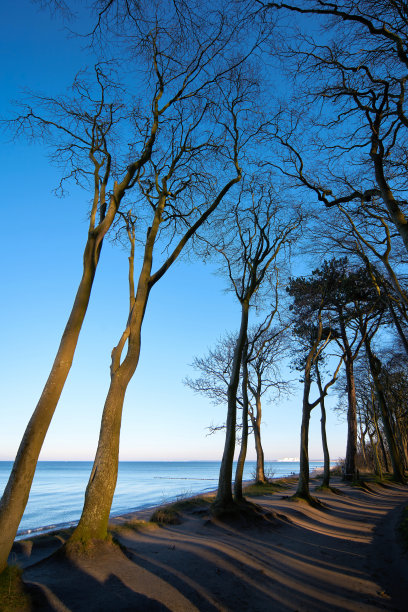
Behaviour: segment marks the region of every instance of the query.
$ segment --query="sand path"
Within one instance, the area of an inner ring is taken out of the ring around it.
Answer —
[[[227,525],[207,521],[200,512],[186,512],[180,525],[142,529],[139,533],[122,527],[118,536],[124,552],[114,548],[95,551],[93,556],[75,561],[47,556],[57,544],[55,538],[19,547],[18,560],[25,565],[24,579],[33,589],[36,609],[66,611],[165,611],[180,612],[247,611],[318,612],[396,610],[406,611],[408,607],[408,559],[399,544],[396,528],[403,506],[408,504],[408,487],[389,483],[386,488],[370,484],[370,490],[357,489],[337,480],[333,483],[342,494],[318,493],[325,509],[312,508],[302,502],[293,502],[279,493],[252,499],[264,508],[279,513],[281,518],[255,526],[245,522]],[[138,516],[145,519],[146,512],[123,517],[122,522]],[[290,496],[294,491],[294,485],[283,493]]]

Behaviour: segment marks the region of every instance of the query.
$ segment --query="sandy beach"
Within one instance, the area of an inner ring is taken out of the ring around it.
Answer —
[[[113,520],[112,529],[120,547],[112,544],[94,548],[84,557],[52,555],[66,539],[65,531],[15,543],[11,558],[24,569],[23,577],[32,599],[29,609],[67,611],[107,611],[112,610],[192,612],[197,611],[302,611],[406,610],[408,598],[408,555],[402,548],[396,528],[403,509],[408,503],[408,487],[387,482],[386,486],[370,483],[366,489],[343,484],[337,476],[332,483],[338,493],[314,491],[321,481],[314,479],[311,490],[323,502],[321,507],[311,507],[303,502],[289,500],[295,489],[295,479],[287,481],[286,487],[264,495],[247,498],[261,507],[259,520],[236,519],[228,522],[210,520],[206,501],[197,504],[179,503],[175,524],[158,525],[147,522],[152,510],[129,514]]]

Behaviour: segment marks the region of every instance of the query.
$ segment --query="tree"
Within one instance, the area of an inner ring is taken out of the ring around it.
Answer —
[[[258,483],[268,482],[265,474],[263,445],[261,440],[262,410],[262,401],[265,395],[273,390],[278,394],[289,391],[290,383],[281,379],[279,367],[287,352],[288,348],[287,325],[283,323],[270,327],[276,312],[275,307],[266,318],[257,325],[250,326],[248,330],[247,347],[242,358],[241,393],[237,393],[237,405],[242,408],[244,401],[248,402],[248,412],[254,438],[257,461],[256,468],[256,479]],[[194,358],[192,367],[200,373],[199,377],[194,379],[187,377],[184,381],[186,385],[196,392],[204,395],[212,400],[215,404],[224,405],[228,398],[228,386],[230,378],[233,353],[237,338],[235,334],[226,334],[219,340],[214,348],[209,350],[205,356]],[[211,432],[223,430],[226,424],[210,426]],[[245,401],[244,394],[248,395]],[[242,423],[246,422],[243,416]]]
[[[231,490],[232,472],[236,438],[237,392],[239,381],[243,350],[247,340],[249,313],[253,300],[263,283],[267,280],[269,271],[273,268],[280,250],[294,238],[301,221],[300,216],[295,216],[288,221],[283,220],[281,208],[272,189],[266,190],[262,187],[256,189],[257,185],[250,185],[247,191],[242,190],[239,204],[234,209],[232,218],[224,218],[223,231],[219,232],[221,239],[215,247],[222,258],[233,290],[241,306],[241,321],[233,356],[227,394],[227,402],[226,437],[220,471],[217,495],[211,510],[218,516],[235,509]],[[239,499],[239,476],[236,485]]]
[[[16,133],[43,139],[54,148],[54,159],[68,170],[61,182],[61,190],[69,177],[84,186],[91,185],[92,199],[88,238],[85,248],[83,274],[55,361],[40,399],[24,434],[11,475],[0,504],[0,572],[4,569],[11,546],[27,501],[39,453],[70,368],[78,338],[89,300],[103,239],[115,219],[117,211],[142,188],[146,164],[151,162],[153,153],[157,164],[168,145],[172,125],[178,125],[178,138],[183,121],[201,122],[211,114],[211,104],[205,105],[205,99],[212,100],[220,77],[226,79],[230,70],[241,65],[245,58],[235,48],[231,51],[234,29],[218,13],[195,15],[195,35],[181,43],[175,34],[176,15],[168,11],[160,17],[160,10],[155,10],[153,20],[140,22],[132,39],[138,50],[137,58],[130,48],[130,55],[121,57],[118,63],[106,59],[95,67],[95,86],[86,75],[79,73],[70,95],[63,97],[31,95],[21,114],[11,124]],[[165,225],[167,219],[157,216],[157,224]],[[237,166],[232,184],[241,177]],[[237,149],[231,156],[234,166],[238,153]],[[149,244],[158,230],[155,225]],[[147,193],[150,188],[146,183],[143,188]],[[226,180],[226,191],[232,186]],[[191,129],[185,126],[184,136]],[[195,105],[194,113],[187,110]],[[215,193],[213,203],[218,201]]]
[[[279,367],[288,352],[288,337],[287,332],[288,326],[284,323],[268,328],[269,316],[265,321],[253,328],[249,334],[248,343],[248,388],[250,392],[249,407],[249,415],[254,436],[257,461],[256,468],[256,483],[263,483],[268,482],[265,473],[263,444],[261,440],[262,404],[263,397],[273,389],[276,393],[288,392],[290,388],[290,383],[282,380],[280,376]]]
[[[325,453],[325,473],[327,482],[327,457],[328,453],[326,435],[324,426],[325,420],[324,399],[329,389],[335,382],[345,355],[342,355],[329,382],[323,388],[318,367],[319,362],[322,358],[322,354],[334,335],[329,321],[324,325],[322,315],[328,301],[331,278],[316,278],[306,279],[302,277],[296,279],[291,279],[287,291],[294,299],[292,310],[294,314],[294,333],[301,345],[301,352],[297,367],[303,371],[303,388],[302,417],[300,441],[300,462],[298,486],[294,497],[304,499],[310,503],[315,503],[309,491],[309,456],[308,447],[310,418],[313,408],[320,404],[322,408],[322,440]],[[310,402],[310,396],[313,370],[316,370],[319,395],[316,400]]]
[[[153,154],[150,169],[152,174],[139,181],[142,205],[151,210],[151,218],[145,241],[141,269],[135,291],[132,282],[130,299],[131,307],[126,327],[117,346],[112,350],[111,380],[103,411],[99,440],[93,467],[86,491],[84,506],[80,520],[70,539],[70,543],[77,541],[85,543],[91,540],[106,540],[108,521],[117,478],[121,419],[126,390],[139,362],[143,319],[152,288],[168,271],[189,241],[204,224],[234,186],[241,181],[242,173],[239,157],[253,135],[248,124],[249,107],[253,104],[254,83],[239,70],[224,78],[219,88],[219,102],[215,108],[208,102],[186,114],[179,112],[177,122],[169,131],[171,136],[163,150],[158,151],[157,160]],[[153,253],[168,231],[170,239],[167,245],[169,253],[157,270],[153,272]],[[209,139],[207,124],[207,109],[211,110],[212,128],[213,133]],[[203,173],[203,168],[211,167],[212,172]]]
[[[296,49],[289,35],[291,54],[299,71],[303,92],[311,99],[323,101],[322,111],[316,121],[322,138],[319,145],[322,151],[322,140],[327,136],[328,145],[324,147],[326,158],[323,166],[329,175],[343,185],[343,193],[333,198],[333,189],[327,184],[323,187],[320,179],[308,181],[320,200],[327,206],[356,199],[370,200],[374,194],[381,197],[397,230],[408,250],[408,223],[405,213],[406,202],[405,135],[408,124],[406,109],[406,70],[408,66],[408,19],[405,3],[401,0],[384,0],[380,3],[367,0],[330,2],[311,0],[295,2],[277,2],[261,3],[260,11],[265,15],[283,11],[297,14],[302,20],[308,15],[321,18],[323,26],[328,25],[323,38],[301,37]],[[351,168],[356,168],[357,175],[351,177]],[[364,190],[354,186],[365,184]],[[361,166],[368,170],[361,173]],[[347,170],[343,171],[340,161]]]
[[[381,301],[365,269],[349,270],[347,259],[333,260],[324,263],[322,267],[312,272],[310,281],[304,280],[304,289],[300,296],[301,304],[308,303],[310,310],[318,313],[320,306],[317,296],[321,296],[324,287],[324,303],[322,307],[333,335],[333,339],[339,347],[344,359],[347,383],[348,411],[347,421],[348,425],[348,431],[344,479],[356,479],[357,430],[356,389],[355,391],[354,363],[363,344],[369,323],[376,318],[378,309],[382,309]]]
[[[71,311],[54,362],[40,398],[25,431],[7,484],[0,503],[0,572],[4,567],[27,502],[40,450],[61,394],[72,363],[78,339],[87,309],[104,237],[112,224],[121,202],[149,159],[156,136],[159,119],[158,102],[163,92],[158,89],[153,93],[153,109],[139,151],[128,164],[120,179],[113,183],[115,174],[112,152],[116,128],[125,120],[121,103],[116,98],[116,88],[101,66],[95,68],[96,91],[92,91],[90,84],[83,80],[77,79],[74,84],[72,97],[62,98],[48,98],[36,96],[35,100],[49,112],[49,117],[38,114],[27,106],[24,113],[14,121],[17,133],[23,132],[49,140],[55,138],[57,161],[67,162],[71,166],[70,175],[78,181],[89,178],[93,183],[93,199],[89,221],[88,235],[84,250],[82,275]]]
[[[365,340],[365,348],[376,393],[387,441],[391,457],[393,472],[393,478],[398,482],[405,482],[404,475],[404,465],[396,435],[396,430],[393,428],[392,419],[380,375],[382,367],[379,359],[374,353],[372,349],[370,336],[366,335]]]

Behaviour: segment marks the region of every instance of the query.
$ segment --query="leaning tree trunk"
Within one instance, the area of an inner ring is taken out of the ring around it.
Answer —
[[[228,387],[228,407],[226,425],[226,436],[223,455],[220,469],[217,496],[212,505],[212,509],[215,514],[223,513],[233,506],[232,488],[232,473],[236,439],[236,398],[239,381],[240,369],[242,353],[247,334],[248,325],[249,301],[243,301],[241,305],[241,324],[236,346],[235,347],[230,380]]]
[[[296,490],[295,497],[300,497],[307,500],[310,500],[309,481],[309,455],[308,450],[310,417],[311,411],[309,403],[309,397],[311,384],[310,377],[310,373],[305,373],[304,389],[303,398],[302,417],[300,443],[300,461],[298,485]]]
[[[322,444],[324,460],[324,465],[322,487],[330,487],[330,457],[328,445],[327,441],[326,422],[326,413],[323,388],[322,386],[319,368],[316,362],[316,367],[317,383],[320,395],[321,419],[321,430]]]
[[[239,502],[244,500],[242,488],[243,472],[247,453],[248,441],[248,374],[247,351],[247,340],[244,345],[242,360],[242,394],[243,398],[242,415],[241,447],[237,463],[234,487],[234,494],[235,500]]]
[[[55,360],[39,401],[25,431],[6,487],[0,503],[0,572],[4,570],[19,525],[27,503],[39,455],[47,432],[71,367],[79,335],[87,309],[101,249],[103,237],[106,232],[106,227],[103,233],[90,232],[85,249],[83,261],[83,273],[69,318],[65,328]]]
[[[85,543],[93,539],[106,539],[109,515],[116,485],[119,459],[119,445],[121,422],[124,400],[127,387],[137,367],[140,354],[142,324],[151,288],[162,277],[175,261],[188,241],[216,208],[232,186],[241,180],[241,171],[236,163],[237,176],[229,181],[221,190],[212,203],[188,229],[171,254],[152,277],[153,250],[166,204],[167,194],[163,192],[155,209],[152,225],[147,232],[142,268],[140,273],[136,295],[134,297],[133,278],[133,255],[129,258],[130,312],[127,326],[117,346],[112,352],[111,375],[111,382],[105,403],[102,419],[97,451],[90,479],[87,486],[83,511],[78,525],[69,541],[81,541]],[[128,345],[125,359],[120,364],[121,356],[127,340]]]

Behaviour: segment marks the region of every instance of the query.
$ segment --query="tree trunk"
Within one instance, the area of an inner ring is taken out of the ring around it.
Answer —
[[[311,412],[309,404],[309,398],[311,382],[310,381],[310,372],[305,376],[303,400],[300,447],[300,462],[298,486],[295,495],[297,497],[301,497],[308,500],[310,499],[309,482],[309,456],[308,452],[309,430],[310,416]]]
[[[357,450],[357,424],[356,401],[355,382],[354,375],[353,360],[346,358],[346,363],[345,363],[347,383],[348,403],[348,411],[347,415],[348,431],[345,465],[345,473],[343,477],[344,480],[354,480],[357,476],[356,462]]]
[[[80,520],[69,541],[80,541],[84,544],[93,539],[104,540],[108,537],[108,521],[117,479],[121,422],[125,395],[129,383],[137,367],[140,355],[142,323],[150,291],[149,284],[153,259],[153,250],[165,203],[164,198],[157,207],[152,225],[147,236],[143,262],[138,283],[136,297],[130,296],[131,308],[127,326],[118,345],[112,352],[111,381],[104,407],[97,450],[92,470],[86,491],[84,505]],[[133,288],[133,256],[129,260],[129,285]],[[122,363],[120,363],[121,356],[126,340],[128,341],[127,353]]]
[[[365,433],[363,430],[361,419],[361,412],[359,415],[360,422],[359,420],[360,432],[360,441],[362,454],[363,456],[364,463],[368,468],[368,463],[366,450],[365,437]]]
[[[261,436],[261,420],[262,416],[260,396],[256,396],[256,418],[252,420],[254,434],[256,454],[257,458],[256,473],[256,481],[259,483],[264,483],[268,481],[265,475],[264,460],[264,453],[262,445]]]
[[[388,459],[387,452],[384,443],[383,437],[378,426],[378,423],[376,423],[376,427],[377,433],[380,443],[382,455],[384,463],[384,468],[387,473],[390,472],[389,464]]]
[[[384,159],[381,153],[379,153],[379,146],[377,134],[373,134],[370,155],[373,160],[376,180],[379,188],[381,192],[382,198],[387,208],[391,218],[404,243],[405,247],[408,252],[408,223],[404,213],[394,196],[390,188],[384,173]]]
[[[392,305],[391,300],[389,297],[387,300],[388,307],[390,312],[392,316],[393,321],[396,328],[401,341],[404,347],[406,353],[408,356],[408,341],[400,323],[399,319]]]
[[[217,496],[212,505],[214,513],[221,513],[226,511],[233,506],[232,487],[232,473],[236,439],[236,398],[239,381],[240,369],[242,353],[247,334],[249,306],[249,302],[243,301],[241,305],[241,324],[236,346],[234,352],[231,374],[228,390],[228,407],[226,425],[226,436],[222,460],[220,469]]]
[[[383,477],[380,460],[379,461],[378,448],[378,441],[374,443],[374,439],[372,435],[368,429],[368,433],[373,454],[374,458],[374,470],[377,477],[382,481]]]
[[[371,349],[370,343],[368,338],[366,338],[365,345],[371,371],[379,405],[387,441],[390,452],[393,471],[393,478],[398,482],[405,482],[403,466],[397,443],[394,436],[388,408],[382,386],[379,376],[381,368],[381,365],[378,359],[374,355]]]
[[[6,487],[0,503],[0,572],[4,570],[19,525],[27,503],[39,455],[47,432],[71,367],[79,335],[89,302],[92,287],[99,258],[104,233],[89,232],[88,238],[83,257],[83,272],[74,303],[67,323],[49,376],[35,410],[28,424],[23,437]]]
[[[242,393],[243,397],[242,416],[242,423],[241,446],[236,469],[234,488],[234,496],[236,501],[243,501],[244,499],[242,489],[243,474],[247,451],[248,441],[248,391],[247,387],[248,381],[247,346],[247,340],[244,345],[242,360]]]
[[[70,541],[79,541],[85,543],[93,539],[102,540],[106,539],[109,516],[117,478],[120,431],[122,411],[127,383],[118,375],[113,377],[105,403],[103,414],[97,451],[92,470],[85,494],[85,501],[81,517],[78,525],[71,536]]]
[[[324,398],[324,394],[318,364],[316,363],[317,382],[320,395],[321,419],[321,430],[322,444],[324,460],[324,465],[322,487],[330,487],[330,457],[328,445],[327,441],[326,424],[326,414]]]
[[[353,480],[357,478],[356,460],[357,452],[357,412],[353,358],[350,346],[347,337],[344,321],[342,315],[340,315],[340,327],[343,344],[345,351],[345,365],[347,385],[348,404],[347,421],[348,429],[346,453],[345,464],[345,471],[343,475],[343,480]]]

